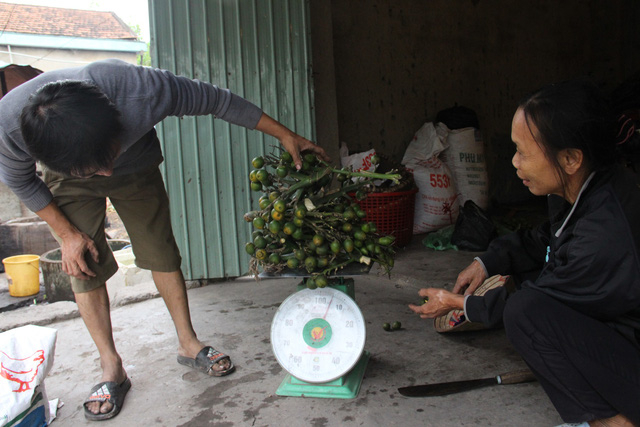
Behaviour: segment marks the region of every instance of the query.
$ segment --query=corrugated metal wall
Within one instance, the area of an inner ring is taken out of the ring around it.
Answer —
[[[314,138],[313,102],[308,5],[308,0],[149,0],[153,65],[190,77],[210,82],[229,89],[262,107],[263,111],[305,137]],[[251,158],[269,151],[278,143],[276,139],[208,117],[186,117],[182,119],[172,117],[164,120],[158,128],[165,155],[163,171],[170,199],[173,227],[183,258],[183,271],[187,279],[233,277],[247,273],[249,258],[243,247],[250,238],[251,228],[241,219],[244,213],[257,205],[258,193],[250,194],[248,177]]]

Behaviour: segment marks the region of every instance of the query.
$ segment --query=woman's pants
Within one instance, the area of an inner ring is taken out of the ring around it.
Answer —
[[[618,332],[600,321],[579,312],[539,291],[523,288],[510,296],[505,307],[504,322],[508,338],[535,374],[562,418],[566,422],[582,422],[611,417],[621,413],[636,424],[640,426],[640,350]]]

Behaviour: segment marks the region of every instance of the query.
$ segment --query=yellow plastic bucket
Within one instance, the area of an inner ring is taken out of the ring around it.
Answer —
[[[5,271],[7,275],[9,286],[9,295],[16,297],[23,297],[35,295],[39,292],[40,285],[39,276],[39,261],[40,257],[37,255],[19,255],[6,258],[2,260],[5,267]]]

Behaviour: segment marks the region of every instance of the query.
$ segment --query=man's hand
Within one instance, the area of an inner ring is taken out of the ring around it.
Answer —
[[[296,166],[296,169],[301,169],[302,165],[301,152],[308,151],[326,161],[330,160],[324,149],[305,138],[293,132],[277,121],[263,113],[255,129],[278,139],[286,150],[290,153]]]
[[[325,151],[319,146],[309,140],[294,133],[291,134],[279,139],[283,146],[292,156],[297,169],[299,170],[302,166],[301,152],[307,151],[311,152],[323,160],[328,161],[330,160]]]
[[[62,268],[64,272],[79,279],[88,279],[97,275],[88,267],[85,258],[87,251],[95,262],[99,262],[99,254],[96,245],[90,237],[76,228],[58,207],[54,201],[41,210],[35,213],[49,225],[62,241],[61,247],[62,259]]]
[[[464,295],[470,295],[488,278],[484,268],[481,263],[475,260],[459,274],[453,289],[453,293],[459,294],[464,291]]]
[[[85,259],[85,253],[89,253],[93,260],[97,263],[99,260],[99,254],[96,246],[92,239],[84,233],[77,231],[70,232],[64,237],[61,236],[62,240],[61,250],[62,254],[62,268],[64,272],[76,278],[85,280],[97,276],[88,266]]]
[[[464,297],[440,288],[424,288],[419,291],[420,296],[429,300],[421,305],[409,304],[409,308],[416,313],[423,319],[431,318],[435,318],[445,314],[454,309],[464,309]]]

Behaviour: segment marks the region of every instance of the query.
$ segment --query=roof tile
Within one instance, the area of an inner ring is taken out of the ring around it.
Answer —
[[[113,12],[107,12],[27,5],[0,2],[0,27],[3,32],[10,32],[34,34],[91,38],[136,40],[138,36]]]

